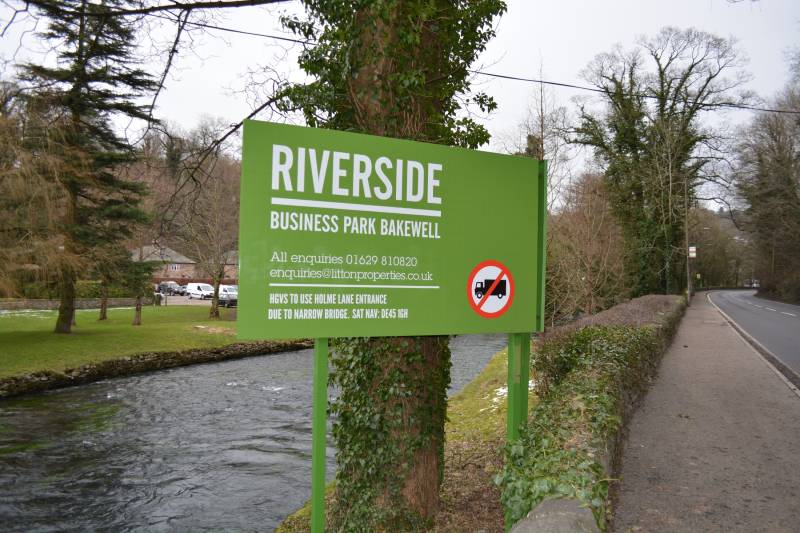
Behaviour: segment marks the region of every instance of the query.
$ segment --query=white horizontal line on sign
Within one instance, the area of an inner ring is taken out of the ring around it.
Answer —
[[[353,284],[323,284],[289,283],[269,283],[269,287],[300,287],[323,288],[370,288],[393,289],[439,289],[441,286],[411,285],[375,285]]]
[[[385,213],[426,216],[433,217],[441,217],[441,211],[424,209],[398,207],[349,203],[297,199],[274,197],[270,200],[273,205],[278,205],[304,207],[311,207],[334,210],[344,210]]]

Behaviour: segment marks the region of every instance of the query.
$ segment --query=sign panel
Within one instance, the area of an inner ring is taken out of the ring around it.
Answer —
[[[240,220],[240,255],[238,332],[242,339],[420,335],[492,332],[535,332],[540,282],[537,251],[540,193],[538,160],[344,132],[249,121],[244,125]]]

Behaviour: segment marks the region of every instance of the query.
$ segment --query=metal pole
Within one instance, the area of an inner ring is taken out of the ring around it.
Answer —
[[[323,533],[325,528],[325,491],[326,457],[327,407],[328,361],[328,338],[316,338],[314,352],[313,388],[312,423],[312,472],[311,529],[312,533]]]
[[[508,390],[507,403],[507,440],[509,443],[518,439],[519,435],[520,407],[521,403],[520,398],[521,392],[520,388],[521,352],[517,334],[511,333],[508,337],[508,371],[507,386]]]
[[[508,386],[507,439],[509,443],[519,439],[519,428],[527,420],[530,353],[530,335],[526,333],[510,333],[508,339]]]
[[[692,294],[692,284],[690,267],[689,246],[689,234],[688,211],[688,178],[684,176],[684,196],[685,218],[685,244],[686,264],[687,286],[687,306],[690,305]]]
[[[508,374],[507,385],[508,389],[507,406],[507,442],[511,443],[519,439],[519,430],[522,424],[527,421],[529,368],[530,352],[530,333],[510,333],[508,337]],[[506,516],[505,525],[505,531],[509,531],[512,525]]]

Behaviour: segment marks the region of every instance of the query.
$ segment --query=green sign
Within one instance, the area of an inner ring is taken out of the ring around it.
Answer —
[[[542,163],[533,159],[343,132],[250,121],[244,127],[240,222],[239,335],[242,339],[421,335],[494,332],[531,332],[540,328],[543,283],[541,258],[543,172]]]

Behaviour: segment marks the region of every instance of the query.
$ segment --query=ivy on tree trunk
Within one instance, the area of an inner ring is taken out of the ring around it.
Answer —
[[[299,64],[316,81],[288,88],[279,106],[288,111],[302,111],[309,125],[400,138],[476,148],[490,139],[487,130],[464,116],[462,105],[472,104],[484,111],[494,110],[495,104],[486,94],[471,94],[467,70],[494,34],[492,20],[506,10],[504,2],[497,0],[360,0],[304,0],[309,19],[284,18],[287,28],[320,44],[303,52]],[[342,391],[330,410],[337,415],[333,431],[337,446],[338,473],[332,526],[339,531],[419,530],[429,526],[439,506],[439,490],[443,474],[444,423],[446,418],[446,399],[450,378],[450,355],[448,337],[354,338],[335,339],[331,381]]]

